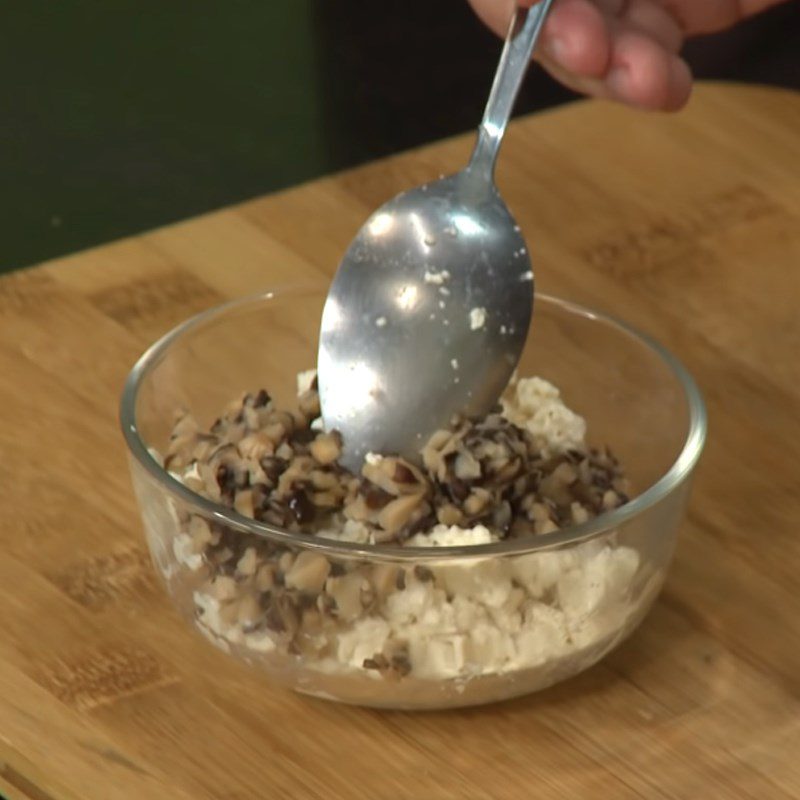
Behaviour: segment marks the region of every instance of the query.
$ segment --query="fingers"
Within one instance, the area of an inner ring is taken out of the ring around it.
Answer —
[[[596,5],[588,0],[560,0],[554,7],[544,26],[541,50],[564,71],[583,78],[602,77],[606,72],[610,61],[611,49],[610,33],[604,17]]]
[[[615,99],[639,108],[654,110],[677,110],[687,103],[691,90],[692,80],[689,68],[677,55],[683,40],[683,32],[676,18],[666,8],[666,2],[679,3],[683,0],[557,0],[548,18],[536,57],[557,80],[572,89],[591,96]],[[504,31],[514,3],[497,0],[469,0],[483,20],[497,31]],[[703,0],[709,3],[723,3],[729,0]]]
[[[542,35],[541,50],[558,53],[558,59],[566,69],[573,70],[580,74],[601,74],[607,65],[609,56],[609,38],[603,15],[595,4],[588,0],[557,0],[547,19]],[[505,35],[514,6],[514,0],[469,0],[475,12],[486,25],[501,37]],[[533,5],[536,0],[519,0],[526,5]]]
[[[688,102],[692,88],[692,77],[690,69],[682,59],[658,46],[646,37],[630,32],[616,38],[609,71],[601,78],[584,76],[567,71],[556,61],[546,57],[542,59],[542,64],[555,79],[574,91],[593,97],[617,100],[627,105],[645,110],[677,111]]]
[[[651,110],[676,110],[684,106],[691,93],[692,78],[688,66],[676,55],[683,41],[683,33],[675,18],[654,0],[562,0],[554,8],[544,32],[545,36],[541,54],[542,63],[555,78],[574,90],[594,96],[615,99],[635,107]]]
[[[612,98],[611,92],[603,78],[594,78],[577,75],[564,69],[553,59],[545,55],[538,58],[542,65],[550,75],[563,85],[577,93],[596,98]]]
[[[691,93],[692,81],[691,73],[685,62],[648,36],[632,29],[627,29],[619,32],[614,39],[610,67],[605,81],[612,97],[641,109],[673,111],[682,108],[688,100]]]

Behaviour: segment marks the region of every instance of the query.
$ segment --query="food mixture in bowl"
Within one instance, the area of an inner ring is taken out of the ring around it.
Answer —
[[[468,680],[535,668],[602,647],[623,628],[631,612],[628,589],[640,563],[636,550],[617,545],[613,536],[519,556],[443,560],[430,564],[333,558],[318,549],[293,549],[253,534],[245,534],[188,512],[178,512],[174,556],[191,576],[196,625],[218,645],[264,657],[302,658],[303,666],[327,674],[368,675],[378,680]],[[454,419],[448,429],[435,432],[421,449],[418,465],[391,454],[369,454],[359,475],[338,464],[342,441],[337,431],[323,431],[314,371],[298,376],[298,409],[278,410],[265,389],[239,398],[206,431],[187,413],[178,417],[162,465],[191,490],[249,517],[304,536],[401,548],[479,545],[511,538],[533,537],[585,522],[628,501],[628,484],[618,461],[608,450],[587,447],[585,421],[564,404],[556,387],[538,377],[514,381],[501,405],[482,419]]]

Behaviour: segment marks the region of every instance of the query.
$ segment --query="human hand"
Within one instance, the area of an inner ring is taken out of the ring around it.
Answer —
[[[691,70],[679,54],[684,42],[689,36],[720,31],[783,0],[557,0],[547,20],[535,58],[559,81],[573,90],[592,96],[613,99],[641,109],[673,111],[682,108],[689,99],[692,86]],[[468,0],[486,25],[503,36],[515,0]],[[522,5],[533,5],[536,0],[517,0]]]

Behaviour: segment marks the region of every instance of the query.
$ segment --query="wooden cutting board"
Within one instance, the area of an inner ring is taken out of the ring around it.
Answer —
[[[776,90],[705,84],[679,117],[650,116],[596,103],[582,103],[519,121],[510,130],[498,178],[536,256],[538,289],[601,307],[653,333],[678,354],[698,378],[710,406],[710,439],[666,591],[641,629],[614,654],[586,674],[538,695],[494,707],[429,714],[381,713],[310,700],[276,689],[207,645],[179,621],[153,576],[144,545],[116,419],[117,400],[126,371],[146,344],[185,317],[228,298],[299,278],[327,279],[349,239],[372,208],[402,189],[460,167],[469,153],[472,137],[461,137],[0,279],[0,791],[11,800],[248,800],[252,798],[476,798],[796,798],[800,796],[800,139],[800,97]]]

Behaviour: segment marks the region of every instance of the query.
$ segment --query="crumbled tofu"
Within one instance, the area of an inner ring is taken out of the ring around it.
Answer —
[[[515,385],[511,399],[502,399],[503,415],[513,423],[528,430],[535,438],[542,450],[557,453],[583,447],[586,435],[586,421],[566,406],[561,398],[560,392],[552,383],[537,377],[520,379]]]
[[[469,313],[470,329],[473,330],[478,330],[484,327],[487,317],[487,313],[484,307],[476,307],[471,309]]]
[[[429,270],[424,273],[424,279],[426,283],[440,286],[450,278],[450,273],[446,270],[439,271]]]
[[[361,619],[354,623],[350,629],[339,635],[337,654],[339,662],[347,664],[360,669],[366,659],[373,657],[376,653],[381,652],[391,631],[390,625],[384,620],[375,616]]]
[[[465,529],[454,526],[437,525],[430,532],[417,534],[407,540],[407,545],[416,547],[459,546],[467,546],[487,544],[497,540],[485,526],[479,525],[472,528]]]
[[[374,538],[369,528],[361,522],[355,520],[347,519],[342,526],[320,530],[316,535],[323,538],[347,542],[352,542],[362,544],[374,543]]]
[[[176,559],[191,570],[196,571],[202,567],[203,563],[203,558],[201,552],[197,552],[192,538],[188,534],[182,533],[173,539],[173,551]]]

